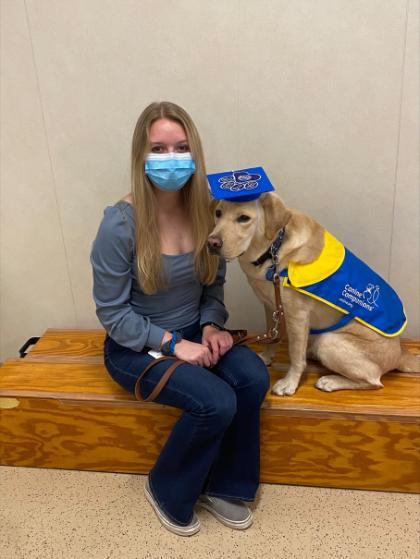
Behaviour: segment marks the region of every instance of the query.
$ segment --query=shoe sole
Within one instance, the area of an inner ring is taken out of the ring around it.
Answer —
[[[178,526],[174,524],[164,516],[154,499],[147,484],[144,486],[144,491],[146,498],[151,505],[157,516],[162,525],[168,530],[178,535],[183,536],[191,536],[197,533],[200,529],[200,524],[198,520],[194,525],[188,527]]]
[[[198,505],[204,508],[212,514],[218,520],[223,524],[231,528],[240,530],[244,530],[248,528],[252,525],[253,521],[253,516],[251,512],[250,516],[245,520],[239,521],[234,521],[226,519],[223,515],[221,515],[210,505],[204,502],[197,502]]]

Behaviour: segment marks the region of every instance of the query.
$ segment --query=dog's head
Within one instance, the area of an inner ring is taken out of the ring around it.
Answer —
[[[208,247],[210,252],[221,255],[228,260],[232,260],[247,251],[254,239],[264,237],[268,241],[273,241],[277,232],[289,219],[289,212],[279,197],[273,193],[266,193],[255,201],[242,203],[216,200],[211,204],[215,222],[215,226],[208,238]]]

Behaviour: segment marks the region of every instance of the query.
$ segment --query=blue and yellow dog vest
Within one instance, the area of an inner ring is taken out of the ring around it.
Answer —
[[[331,327],[320,330],[311,330],[310,334],[317,334],[337,329],[342,327],[353,319],[384,336],[391,337],[399,335],[405,328],[407,321],[402,303],[395,291],[376,273],[326,230],[324,236],[325,242],[323,250],[317,259],[307,264],[289,263],[288,268],[280,273],[284,276],[283,285],[296,290],[328,305],[344,314],[343,318],[336,324]]]

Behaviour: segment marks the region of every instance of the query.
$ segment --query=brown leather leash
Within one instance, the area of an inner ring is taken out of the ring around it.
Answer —
[[[138,378],[135,385],[135,396],[137,400],[148,402],[154,401],[169,380],[176,368],[186,362],[175,357],[171,356],[163,356],[152,361],[147,365]],[[248,331],[243,329],[232,330],[226,329],[231,335],[233,339],[233,345],[240,345],[248,343],[267,345],[280,342],[284,336],[286,331],[286,327],[280,291],[280,277],[276,272],[273,278],[273,282],[275,294],[276,308],[272,316],[275,325],[264,334],[248,335]],[[145,375],[152,367],[161,362],[169,360],[173,361],[147,398],[143,399],[140,390],[140,385],[141,381]]]
[[[284,315],[284,311],[281,299],[280,286],[280,277],[278,273],[275,273],[273,279],[273,283],[275,295],[275,300],[276,308],[272,315],[274,326],[265,333],[264,334],[248,335],[246,330],[228,330],[234,338],[234,345],[245,343],[252,343],[266,345],[277,343],[282,340],[286,332],[286,327]],[[243,333],[236,341],[233,333]]]
[[[155,359],[149,363],[138,378],[135,385],[135,395],[136,399],[142,401],[146,402],[150,402],[154,400],[160,393],[169,380],[176,368],[186,362],[175,357],[169,356],[164,356],[159,358]],[[161,378],[148,397],[143,399],[141,395],[140,389],[140,385],[141,381],[147,372],[154,366],[158,363],[163,361],[167,361],[169,360],[174,362],[170,365]]]

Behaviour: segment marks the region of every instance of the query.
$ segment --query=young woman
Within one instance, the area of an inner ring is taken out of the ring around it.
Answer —
[[[185,410],[167,440],[146,482],[145,494],[163,525],[179,535],[192,535],[201,528],[193,507],[198,504],[208,509],[223,523],[233,528],[244,529],[252,524],[252,513],[243,501],[253,501],[259,484],[259,421],[260,407],[269,386],[267,369],[261,359],[246,346],[232,347],[232,336],[222,328],[228,317],[223,301],[225,262],[207,251],[207,237],[212,227],[203,151],[197,130],[191,118],[181,107],[168,102],[150,104],[140,116],[134,131],[132,146],[132,192],[113,206],[107,207],[91,251],[94,284],[93,293],[98,317],[107,332],[104,349],[106,369],[115,381],[132,393],[140,373],[154,358],[147,351],[154,350],[173,355],[186,362],[177,368],[155,401]],[[158,362],[142,379],[140,388],[143,399],[149,395],[172,361]]]

